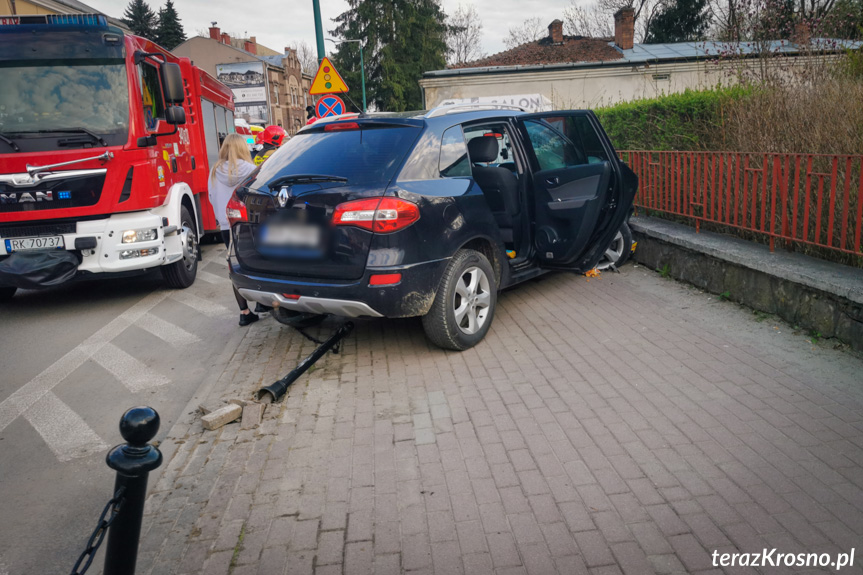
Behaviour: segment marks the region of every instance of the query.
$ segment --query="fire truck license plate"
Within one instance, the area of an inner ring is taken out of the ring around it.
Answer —
[[[45,236],[41,237],[20,238],[10,239],[5,239],[5,245],[7,253],[30,250],[47,249],[60,249],[64,248],[64,240],[62,236]]]

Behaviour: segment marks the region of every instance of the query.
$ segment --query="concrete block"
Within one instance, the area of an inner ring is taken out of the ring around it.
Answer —
[[[237,405],[231,404],[218,409],[202,417],[202,421],[203,427],[207,430],[215,430],[239,418],[243,413],[243,408]]]
[[[199,410],[201,411],[202,415],[207,415],[225,406],[225,404],[221,402],[210,402],[206,403],[203,403],[198,406]]]
[[[229,400],[228,399],[228,403],[238,405],[242,407],[245,407],[248,403],[249,405],[250,401],[245,399],[239,398],[233,398]]]
[[[259,403],[247,403],[242,409],[242,414],[241,429],[251,429],[256,427],[261,423],[266,405]]]

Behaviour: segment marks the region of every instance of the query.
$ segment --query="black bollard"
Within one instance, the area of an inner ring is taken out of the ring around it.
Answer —
[[[158,413],[150,407],[135,407],[126,411],[122,417],[119,425],[120,433],[127,443],[115,446],[108,454],[106,460],[109,467],[117,471],[114,492],[123,489],[123,502],[109,530],[105,558],[104,575],[134,575],[149,472],[159,467],[162,461],[162,455],[158,449],[148,443],[158,432],[160,421]]]

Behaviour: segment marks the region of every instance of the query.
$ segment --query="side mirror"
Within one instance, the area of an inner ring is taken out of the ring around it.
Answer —
[[[168,124],[175,125],[182,125],[186,123],[185,113],[183,108],[180,106],[170,106],[165,109],[165,120]]]
[[[160,67],[161,79],[166,105],[181,104],[184,102],[185,96],[182,76],[180,66],[175,63],[164,62]]]

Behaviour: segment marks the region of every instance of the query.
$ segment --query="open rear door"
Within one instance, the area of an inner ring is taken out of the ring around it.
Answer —
[[[591,113],[586,111],[558,111],[519,116],[531,163],[536,222],[535,246],[540,264],[545,268],[583,272],[595,266],[625,217],[616,212],[628,210],[631,200],[621,207],[619,163],[610,146],[604,140]],[[608,230],[616,222],[613,232]]]

